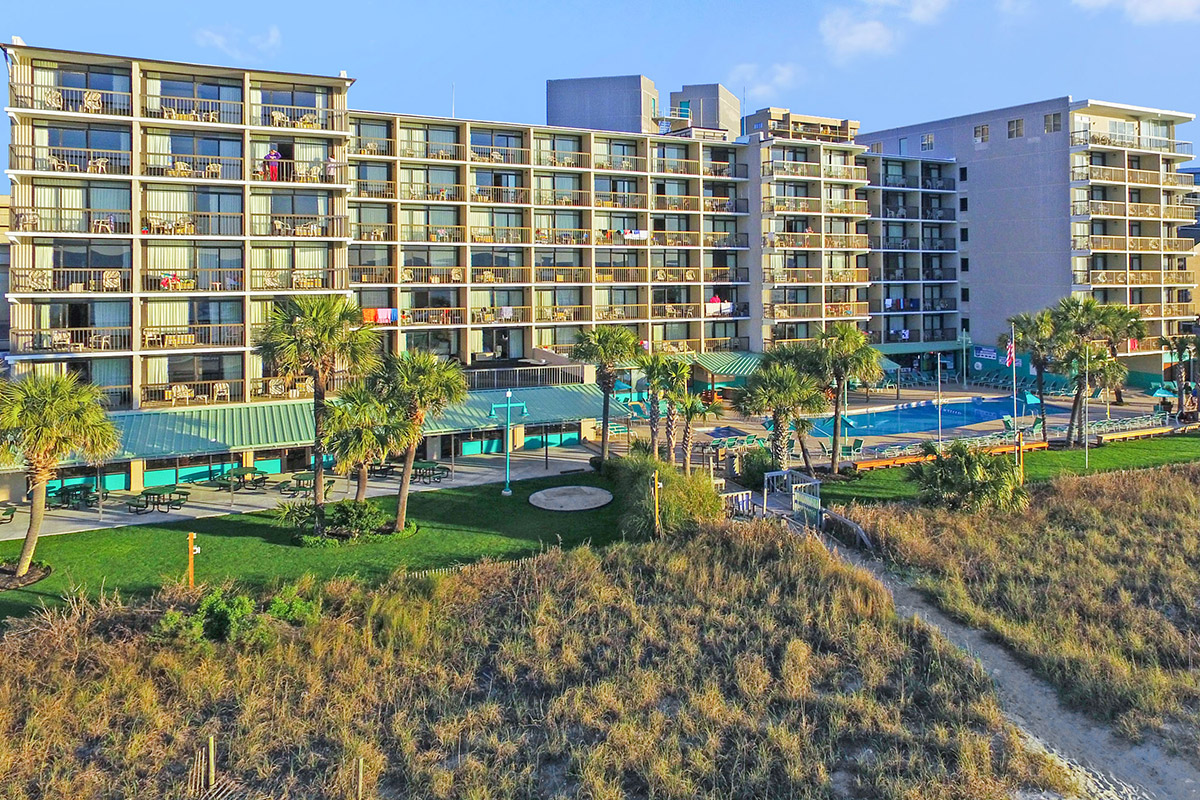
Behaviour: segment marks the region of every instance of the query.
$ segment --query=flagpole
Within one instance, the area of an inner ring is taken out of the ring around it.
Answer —
[[[1010,323],[1010,339],[1008,351],[1008,355],[1012,372],[1012,382],[1013,414],[1014,424],[1019,425],[1016,421],[1018,419],[1017,410],[1017,393],[1016,370],[1015,345],[1015,323]],[[1019,438],[1015,440],[1014,451],[1014,460],[1018,465],[1020,462],[1020,443]]]

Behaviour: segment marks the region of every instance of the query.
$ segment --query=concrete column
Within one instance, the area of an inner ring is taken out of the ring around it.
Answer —
[[[130,481],[130,491],[135,492],[141,492],[145,487],[144,482],[145,460],[134,460],[129,463]]]
[[[510,450],[515,451],[523,449],[525,438],[525,426],[522,424],[512,424],[510,431]]]
[[[244,451],[239,454],[241,461],[241,466],[249,468],[254,467],[255,459],[254,451]]]

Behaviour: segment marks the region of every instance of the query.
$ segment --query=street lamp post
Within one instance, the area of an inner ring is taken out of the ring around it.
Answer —
[[[936,401],[938,424],[938,446],[940,451],[943,440],[942,411],[942,393],[941,370],[942,368],[940,352],[934,351],[930,354],[934,356],[936,365],[937,397]]]
[[[1090,377],[1089,373],[1090,367],[1090,351],[1092,343],[1090,341],[1085,344],[1085,381],[1083,395],[1083,431],[1085,471],[1089,468],[1089,409]]]
[[[968,350],[974,342],[966,331],[960,331],[958,338],[958,342],[961,347],[961,383],[965,389],[967,383],[968,361]]]
[[[511,426],[512,412],[513,408],[519,408],[523,417],[528,414],[525,402],[513,402],[513,393],[510,388],[505,394],[506,399],[504,403],[493,403],[489,416],[493,418],[497,417],[497,410],[502,408],[506,411],[505,420],[505,438],[504,442],[505,462],[505,485],[501,495],[507,497],[512,495],[510,483],[511,471]]]

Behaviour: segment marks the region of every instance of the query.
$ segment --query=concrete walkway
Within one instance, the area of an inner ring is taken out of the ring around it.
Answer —
[[[287,474],[271,477],[264,490],[234,492],[230,503],[230,493],[199,484],[188,487],[191,492],[190,500],[183,509],[164,512],[153,511],[137,515],[128,512],[122,499],[127,493],[113,493],[102,509],[74,510],[57,509],[48,511],[41,535],[54,535],[139,524],[156,524],[274,508],[281,501],[291,499],[273,489]],[[559,447],[550,449],[548,464],[543,451],[514,451],[511,460],[511,473],[513,481],[590,470],[588,458],[596,453],[586,447]],[[432,485],[413,482],[411,491],[418,492],[504,482],[504,458],[502,454],[463,457],[456,459],[454,477]],[[22,504],[12,524],[0,526],[0,540],[24,538],[28,523],[28,504]],[[398,470],[386,479],[372,479],[369,483],[368,496],[396,494],[400,479]],[[353,498],[356,488],[356,481],[330,475],[338,480],[328,499],[334,501]]]

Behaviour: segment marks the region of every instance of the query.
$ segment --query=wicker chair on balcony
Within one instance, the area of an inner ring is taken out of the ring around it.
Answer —
[[[64,101],[62,93],[57,90],[51,89],[46,92],[43,97],[43,103],[45,108],[55,110],[64,110]]]
[[[173,168],[166,170],[166,175],[173,177],[191,177],[193,169],[189,163],[182,161],[174,161]]]
[[[101,274],[101,288],[105,291],[119,291],[121,288],[121,274],[119,270],[113,269],[106,269]]]
[[[91,113],[101,113],[103,110],[102,98],[100,93],[96,91],[86,91],[83,96],[83,101],[80,106],[80,111]]]
[[[283,236],[293,235],[294,230],[292,227],[281,220],[276,219],[272,221],[272,227],[274,235]]]

